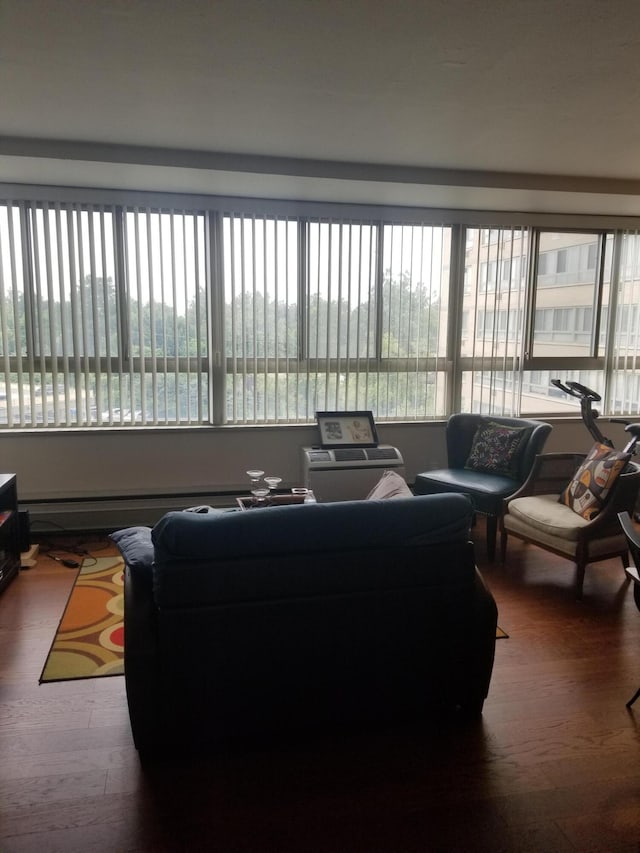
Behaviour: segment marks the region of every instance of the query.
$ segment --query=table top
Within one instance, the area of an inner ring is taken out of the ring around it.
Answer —
[[[280,506],[296,504],[300,504],[304,502],[304,495],[281,494],[272,496],[266,499],[264,503],[256,507],[254,496],[238,497],[236,500],[241,510],[246,510],[260,508],[267,508],[270,506]]]

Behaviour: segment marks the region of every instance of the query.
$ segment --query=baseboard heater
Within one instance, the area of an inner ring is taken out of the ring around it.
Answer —
[[[356,500],[365,498],[379,480],[385,470],[393,470],[404,478],[405,472],[403,457],[397,448],[389,445],[378,445],[377,447],[361,448],[340,448],[330,449],[310,447],[302,448],[302,479],[306,487],[312,489],[318,501],[327,502],[346,500]]]
[[[236,493],[221,492],[217,493],[197,493],[134,495],[62,498],[19,501],[20,510],[28,510],[32,536],[60,532],[108,532],[124,527],[141,525],[152,526],[167,512],[202,505],[224,508],[235,506]]]

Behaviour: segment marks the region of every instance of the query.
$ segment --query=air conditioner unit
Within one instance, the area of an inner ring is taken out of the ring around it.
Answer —
[[[314,447],[302,447],[303,482],[305,486],[313,491],[318,501],[323,502],[364,499],[380,479],[385,470],[393,470],[404,478],[405,474],[404,463],[401,453],[397,448],[387,445],[380,445],[376,447],[323,449]]]

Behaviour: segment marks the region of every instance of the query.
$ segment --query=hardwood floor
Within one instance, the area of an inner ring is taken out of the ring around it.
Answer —
[[[480,567],[499,604],[499,623],[511,638],[498,640],[493,680],[481,721],[466,724],[457,720],[228,752],[213,757],[142,768],[131,741],[122,676],[38,686],[38,678],[76,573],[46,558],[20,576],[0,598],[0,850],[4,853],[159,851],[214,851],[221,853],[404,853],[440,851],[640,851],[640,700],[630,712],[624,706],[640,683],[640,616],[618,560],[588,567],[583,602],[573,599],[571,564],[528,546],[510,542],[507,565],[485,565],[483,528],[474,528]]]

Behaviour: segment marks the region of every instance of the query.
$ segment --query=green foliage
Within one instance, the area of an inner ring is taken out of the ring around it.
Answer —
[[[440,300],[421,283],[414,283],[406,273],[394,280],[387,271],[379,296],[360,302],[346,298],[328,301],[316,293],[309,299],[302,318],[297,304],[284,302],[258,292],[245,292],[224,306],[225,356],[234,359],[236,374],[227,378],[227,402],[229,418],[241,421],[306,421],[321,407],[371,408],[380,416],[429,414],[434,404],[433,378],[422,372],[371,369],[380,360],[426,357],[436,355],[442,314]],[[202,289],[180,312],[172,305],[155,301],[122,303],[112,279],[85,277],[71,300],[34,302],[29,311],[22,292],[16,292],[15,301],[5,297],[3,309],[6,322],[0,329],[0,350],[5,357],[27,356],[28,340],[33,340],[33,363],[37,371],[29,378],[33,387],[59,387],[57,370],[42,372],[43,359],[67,358],[67,378],[49,412],[43,402],[41,419],[93,423],[101,412],[121,412],[130,423],[145,417],[173,421],[191,418],[193,410],[208,410],[207,374],[194,371],[193,375],[181,373],[172,359],[208,358],[206,294]],[[157,364],[153,384],[140,363],[133,369],[128,360],[142,358]],[[310,368],[308,364],[325,359],[337,360],[337,370],[329,375],[325,364]],[[280,362],[268,366],[264,359],[290,360],[284,373]],[[75,375],[82,375],[82,389],[74,389]],[[262,359],[261,368],[255,372],[251,359]],[[104,365],[111,361],[114,374],[109,377]],[[28,379],[28,364],[24,364],[22,382]]]

